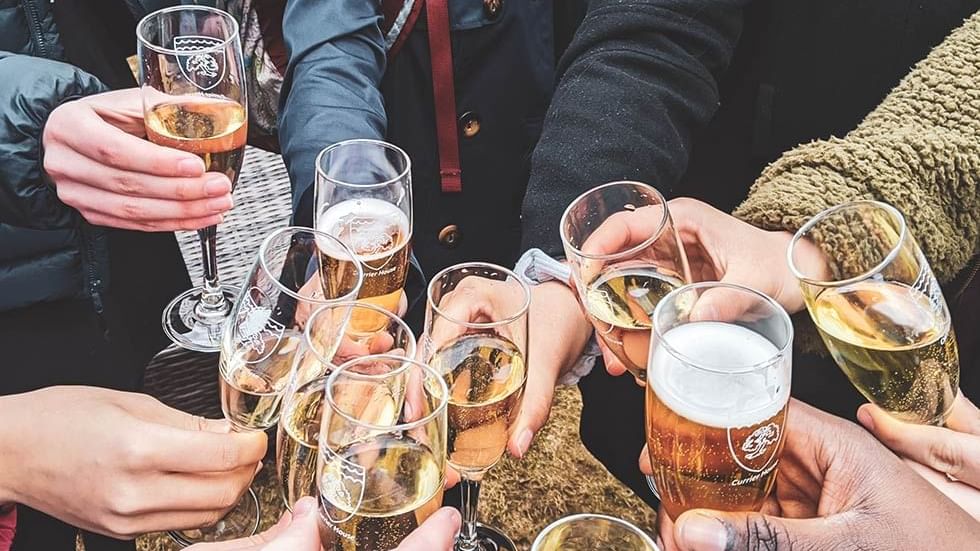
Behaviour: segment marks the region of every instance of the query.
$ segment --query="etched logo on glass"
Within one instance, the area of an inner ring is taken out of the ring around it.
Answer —
[[[174,49],[178,52],[177,59],[180,70],[185,79],[202,91],[209,91],[216,87],[224,79],[226,71],[225,52],[217,47],[225,41],[216,37],[186,35],[174,37]],[[181,55],[181,52],[194,52]]]
[[[238,347],[251,352],[245,355],[247,363],[258,363],[267,359],[276,351],[285,331],[285,326],[272,317],[273,310],[268,296],[260,289],[256,287],[251,287],[246,292],[239,310],[236,321],[236,338]]]

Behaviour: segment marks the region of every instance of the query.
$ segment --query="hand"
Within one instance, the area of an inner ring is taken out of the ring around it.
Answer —
[[[138,88],[100,94],[64,103],[52,112],[43,128],[44,169],[54,182],[61,201],[78,210],[87,221],[96,225],[144,231],[194,230],[220,223],[224,212],[232,208],[231,183],[225,175],[205,172],[204,162],[193,154],[153,144],[144,139],[142,99]]]
[[[562,283],[552,281],[531,287],[531,304],[529,314],[529,327],[528,376],[520,414],[509,439],[508,449],[513,456],[520,458],[528,451],[534,436],[548,420],[557,380],[581,355],[592,333],[592,327],[580,308],[574,290]]]
[[[907,464],[976,519],[980,521],[980,410],[960,392],[955,401],[945,427],[919,425],[901,422],[874,405],[866,404],[858,410],[858,420],[885,445],[905,460]]]
[[[772,232],[759,229],[692,198],[677,198],[668,203],[669,209],[687,256],[693,281],[719,281],[743,285],[757,290],[775,299],[790,313],[800,311],[804,305],[798,281],[788,267],[786,253],[793,235],[787,232]],[[631,213],[620,213],[609,231],[616,235],[603,236],[592,252],[621,249],[624,243],[631,243],[642,236],[649,236],[661,217],[648,210],[657,207],[647,207]],[[745,309],[735,295],[718,289],[701,295],[691,315],[693,319],[712,320],[733,319]],[[808,274],[829,274],[825,259],[818,249],[804,241],[797,257]],[[607,370],[615,376],[627,371],[622,364],[599,340]]]
[[[394,551],[449,551],[453,549],[454,542],[461,525],[460,513],[456,509],[449,507],[443,507],[430,516],[427,520],[407,537]]]
[[[738,550],[803,551],[831,549],[959,549],[965,541],[980,541],[980,525],[906,466],[896,457],[857,426],[794,400],[788,414],[786,443],[779,465],[775,488],[762,513],[729,513],[700,509],[684,512],[673,525],[666,514],[661,515],[661,534],[665,549],[691,551],[731,551]],[[641,461],[648,472],[650,463]]]
[[[292,514],[286,511],[277,524],[268,530],[252,537],[217,543],[203,543],[190,546],[186,551],[321,551],[321,545],[318,526],[317,501],[312,497],[303,497],[294,505]]]
[[[266,449],[266,436],[261,433],[232,433],[227,422],[207,420],[172,409],[149,396],[87,387],[52,387],[38,391],[0,398],[0,494],[0,503],[6,499],[33,507],[80,528],[122,539],[148,532],[213,524],[238,501],[257,471]]]

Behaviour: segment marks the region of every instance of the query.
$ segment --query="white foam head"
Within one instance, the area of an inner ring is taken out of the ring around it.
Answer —
[[[686,362],[679,359],[658,342],[653,348],[647,372],[647,383],[665,405],[679,415],[702,425],[720,428],[748,427],[759,423],[777,414],[790,397],[790,354],[771,362],[779,353],[777,347],[761,334],[741,326],[718,322],[694,322],[678,326],[666,332],[663,337],[671,349],[684,356]],[[762,364],[758,369],[746,370],[746,367]]]
[[[372,198],[357,198],[343,201],[333,205],[319,213],[316,222],[316,229],[338,238],[353,250],[362,261],[371,261],[391,254],[396,249],[390,246],[391,235],[400,234],[403,244],[410,240],[410,227],[408,216],[398,206],[383,200]]]

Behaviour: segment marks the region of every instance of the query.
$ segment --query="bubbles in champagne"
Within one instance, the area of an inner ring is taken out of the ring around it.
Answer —
[[[284,502],[290,507],[303,496],[317,495],[315,482],[318,441],[325,398],[323,379],[317,379],[298,389],[288,397],[281,416],[277,436],[277,469],[279,477],[280,489]]]
[[[294,330],[287,330],[278,341],[270,342],[268,346],[274,348],[274,353],[267,355],[263,353],[261,361],[252,361],[256,354],[253,349],[232,347],[222,351],[219,365],[222,409],[225,415],[240,430],[264,430],[277,423],[282,394],[293,368],[296,353],[302,340],[302,334]]]

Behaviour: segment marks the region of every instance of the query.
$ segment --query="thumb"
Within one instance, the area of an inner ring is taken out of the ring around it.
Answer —
[[[825,518],[804,519],[789,519],[754,513],[727,513],[696,509],[684,513],[676,521],[673,532],[674,540],[682,551],[731,551],[751,549],[777,549],[781,551],[806,551],[832,548],[847,540],[834,532],[846,523],[837,523]]]
[[[263,551],[320,551],[321,547],[318,525],[317,502],[313,497],[305,497],[297,502],[293,509],[292,519],[288,526],[281,530],[275,538],[267,545],[263,547]]]
[[[694,302],[690,316],[691,321],[714,321],[725,322],[732,321],[744,315],[758,303],[758,299],[753,295],[732,287],[719,286],[702,291],[697,295],[692,294],[691,298]],[[753,283],[753,278],[747,277],[731,270],[721,279],[721,283],[757,288]]]
[[[456,534],[459,530],[461,523],[460,513],[452,507],[443,507],[431,516],[399,545],[395,551],[448,551],[452,549]]]

